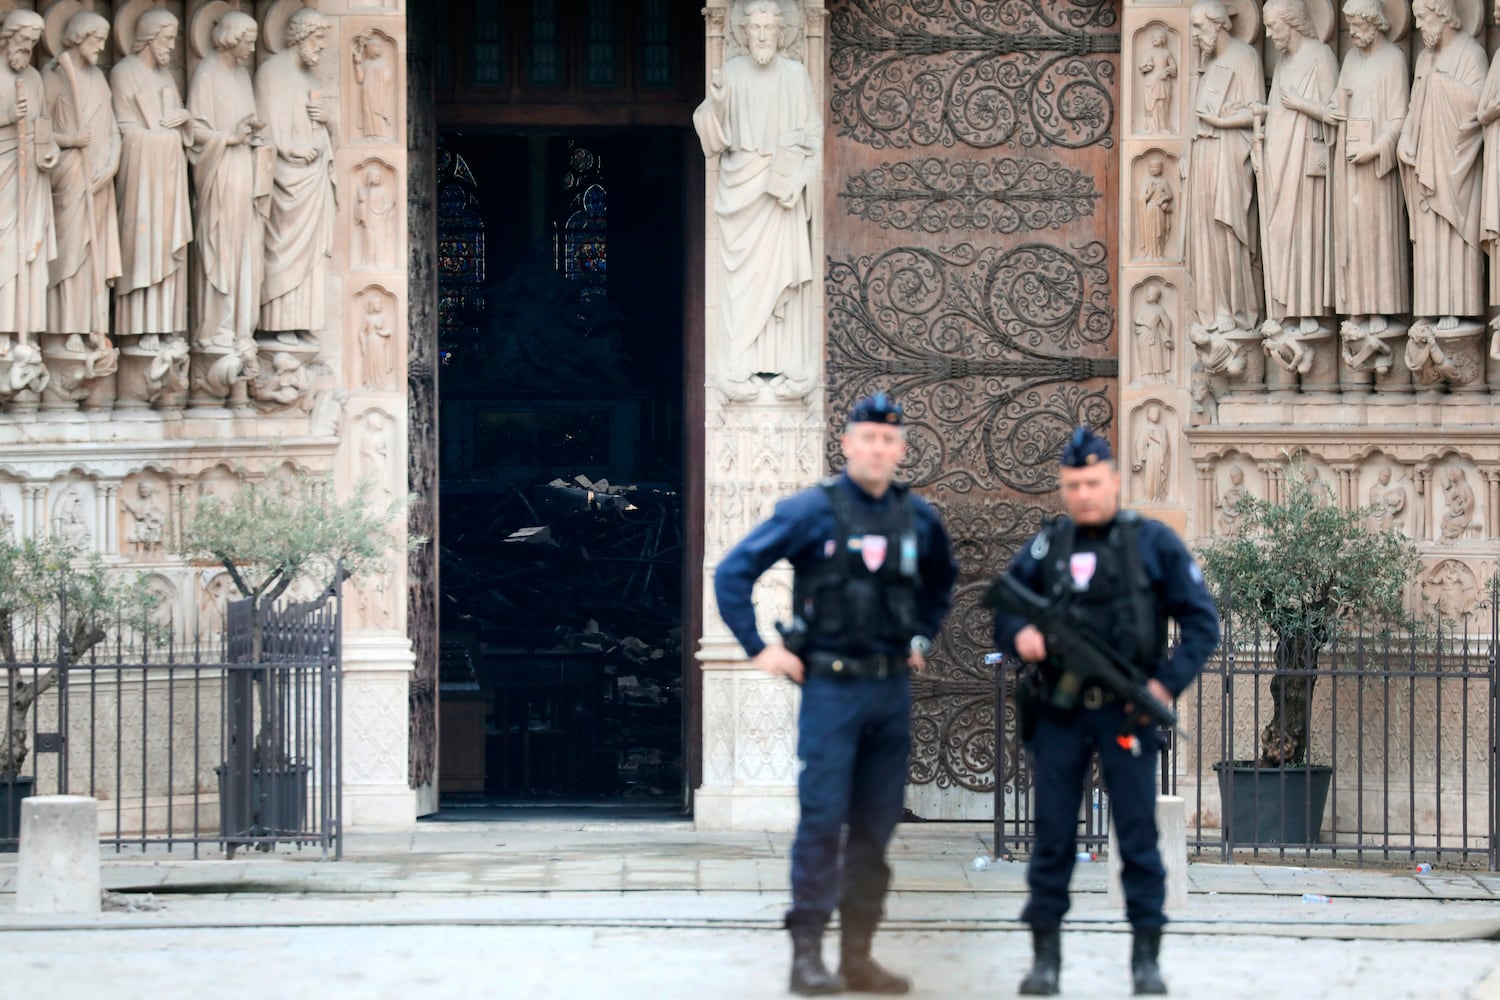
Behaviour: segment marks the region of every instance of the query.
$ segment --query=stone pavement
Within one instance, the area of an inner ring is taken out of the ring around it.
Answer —
[[[34,918],[15,914],[14,863],[0,860],[0,977],[6,996],[67,1000],[97,997],[411,997],[429,989],[437,997],[769,997],[783,994],[788,948],[778,925],[788,897],[786,835],[697,833],[687,822],[526,822],[422,822],[413,832],[350,835],[343,861],[322,862],[308,850],[191,861],[167,855],[106,856],[103,875],[115,909],[90,919]],[[1162,957],[1175,996],[1225,998],[1283,996],[1500,998],[1500,874],[1440,869],[1420,876],[1401,860],[1385,868],[1315,868],[1286,863],[1191,864],[1189,906],[1175,918]],[[1029,955],[1029,938],[1015,919],[1024,896],[1024,866],[999,862],[980,872],[970,862],[986,850],[988,828],[974,823],[902,825],[891,849],[895,883],[878,952],[891,965],[916,975],[919,997],[1011,996]],[[1127,928],[1105,897],[1106,864],[1080,864],[1064,946],[1065,996],[1126,996]],[[1304,892],[1329,896],[1329,903],[1304,903]]]

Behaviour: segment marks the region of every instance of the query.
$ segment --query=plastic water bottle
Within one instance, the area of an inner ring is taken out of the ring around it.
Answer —
[[[1080,851],[1075,856],[1077,861],[1085,863],[1096,861],[1097,856],[1091,852],[1085,851]]]
[[[1416,874],[1426,874],[1432,872],[1432,865],[1428,863],[1421,863],[1416,866]]]
[[[1301,900],[1305,903],[1326,904],[1332,902],[1329,896],[1312,893],[1304,893]]]
[[[982,871],[987,870],[990,865],[990,861],[988,857],[984,855],[979,855],[973,859],[971,867],[976,871]]]

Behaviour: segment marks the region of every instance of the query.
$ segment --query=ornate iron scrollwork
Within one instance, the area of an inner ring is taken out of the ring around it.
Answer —
[[[1113,145],[1117,54],[1120,48],[1115,0],[914,0],[901,4],[872,0],[849,0],[834,11],[829,26],[834,93],[830,105],[839,134],[876,148],[964,144],[978,149],[1010,144],[1075,148]]]
[[[988,160],[950,160],[935,158],[885,164],[849,176],[840,195],[851,214],[887,229],[914,230],[935,234],[956,230],[985,231],[1007,234],[1031,230],[1056,229],[1094,213],[1095,202],[1102,197],[1091,176],[1060,163],[1036,159],[999,157]]]

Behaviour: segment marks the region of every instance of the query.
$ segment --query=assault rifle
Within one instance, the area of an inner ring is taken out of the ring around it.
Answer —
[[[1160,726],[1173,730],[1181,739],[1187,739],[1172,708],[1159,701],[1148,689],[1146,674],[1119,654],[1090,624],[1082,610],[1066,603],[1051,603],[1008,575],[1001,575],[986,592],[984,605],[1022,618],[1043,632],[1048,656],[1060,672],[1051,688],[1049,701],[1063,711],[1075,707],[1086,684],[1096,686],[1132,707],[1132,716],[1144,717]],[[1141,750],[1128,730],[1118,738],[1123,747],[1137,755]]]

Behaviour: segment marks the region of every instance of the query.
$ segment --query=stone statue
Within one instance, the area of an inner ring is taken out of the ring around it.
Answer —
[[[49,173],[57,163],[59,150],[53,142],[41,75],[30,65],[34,48],[45,26],[41,16],[25,9],[9,12],[0,24],[0,48],[5,56],[0,62],[0,332],[16,334],[21,342],[46,329],[48,266],[57,251]]]
[[[1449,358],[1437,340],[1434,327],[1429,324],[1416,324],[1410,328],[1404,355],[1405,364],[1421,381],[1430,384],[1442,381],[1458,381],[1462,378],[1459,368]]]
[[[1479,316],[1483,311],[1483,256],[1480,242],[1482,133],[1476,116],[1488,66],[1484,49],[1464,31],[1453,0],[1414,0],[1413,14],[1425,45],[1417,60],[1410,107],[1397,149],[1406,191],[1413,248],[1413,313],[1426,320],[1438,319],[1438,330],[1457,329],[1460,317]]]
[[[126,532],[126,541],[130,543],[135,553],[139,555],[151,555],[161,548],[165,535],[167,512],[160,500],[161,488],[159,484],[149,479],[141,479],[137,486],[137,500],[122,498],[121,503],[133,520]]]
[[[1434,605],[1443,617],[1451,619],[1461,618],[1472,612],[1478,593],[1471,574],[1462,563],[1450,559],[1442,562],[1434,569],[1427,582],[1427,591],[1435,593]]]
[[[378,164],[370,163],[365,167],[357,190],[353,215],[357,242],[356,258],[360,266],[366,268],[390,267],[392,263],[392,252],[396,242],[397,200],[393,191],[385,184],[386,170]]]
[[[395,66],[387,51],[387,41],[379,34],[372,31],[354,39],[352,53],[354,78],[359,91],[360,129],[365,139],[389,139],[394,137],[394,95],[396,76]]]
[[[1460,539],[1470,532],[1476,511],[1476,497],[1462,468],[1450,467],[1443,472],[1442,488],[1447,509],[1440,522],[1441,539],[1449,541]]]
[[[1481,240],[1488,254],[1490,265],[1489,271],[1488,302],[1491,306],[1500,304],[1500,59],[1490,66],[1481,95],[1476,119],[1483,128],[1483,154],[1484,165],[1481,184]],[[1493,13],[1500,18],[1500,0],[1495,1]]]
[[[1333,291],[1328,230],[1328,137],[1323,120],[1340,70],[1332,49],[1320,40],[1302,0],[1269,0],[1263,11],[1265,30],[1281,56],[1274,71],[1266,104],[1260,209],[1264,216],[1266,285],[1271,300],[1265,304],[1268,319],[1278,320],[1284,327],[1299,326],[1302,334],[1314,334],[1331,303]]]
[[[1263,337],[1262,348],[1267,357],[1275,361],[1289,373],[1308,374],[1316,358],[1316,349],[1303,327],[1295,325],[1284,325],[1279,321],[1269,318],[1262,326]],[[1315,324],[1311,332],[1315,335],[1318,331]]]
[[[1153,402],[1147,406],[1145,418],[1138,429],[1133,446],[1134,456],[1131,470],[1141,475],[1143,496],[1153,503],[1163,503],[1168,500],[1170,471],[1169,460],[1170,446],[1167,429],[1161,424],[1162,412],[1161,405]]]
[[[385,416],[378,411],[371,411],[364,417],[364,429],[359,448],[358,477],[371,480],[379,491],[379,501],[388,508],[395,500],[391,485],[390,450]]]
[[[240,597],[238,591],[229,573],[220,573],[205,582],[199,601],[197,626],[199,639],[220,634],[225,626],[227,601]]]
[[[1154,260],[1162,260],[1166,255],[1172,228],[1173,201],[1175,197],[1171,184],[1163,175],[1163,163],[1159,157],[1153,157],[1147,167],[1148,176],[1139,194],[1137,206],[1137,232],[1139,237],[1138,252],[1141,257]]]
[[[1237,506],[1248,491],[1244,485],[1244,471],[1239,465],[1230,465],[1228,472],[1230,484],[1219,499],[1218,506],[1218,523],[1220,535],[1231,536],[1237,531],[1242,515]]]
[[[1218,423],[1217,398],[1214,394],[1209,375],[1202,360],[1195,360],[1190,367],[1190,390],[1192,422],[1199,425]]]
[[[33,344],[24,342],[13,345],[9,352],[11,365],[9,375],[9,395],[13,397],[22,393],[29,393],[37,397],[48,388],[51,380],[50,373],[43,361],[41,350]]]
[[[1224,374],[1234,379],[1244,373],[1247,367],[1247,359],[1236,343],[1228,339],[1225,333],[1216,328],[1208,328],[1196,323],[1189,326],[1189,339],[1198,351],[1199,360],[1208,375]]]
[[[1170,374],[1174,344],[1173,320],[1165,306],[1161,304],[1162,290],[1158,284],[1147,285],[1143,295],[1144,301],[1132,319],[1136,348],[1137,372],[1146,381],[1166,381]]]
[[[1392,347],[1379,337],[1373,326],[1373,321],[1381,319],[1383,330],[1383,316],[1371,314],[1371,325],[1363,325],[1353,320],[1345,320],[1340,327],[1340,335],[1343,342],[1343,358],[1350,371],[1374,371],[1382,375],[1386,374],[1392,366],[1394,359]]]
[[[282,343],[296,343],[298,335],[321,329],[326,319],[325,290],[328,262],[332,251],[335,209],[334,154],[336,130],[330,125],[330,103],[314,73],[326,44],[332,22],[312,8],[299,8],[286,24],[287,49],[267,59],[255,75],[256,103],[266,121],[266,136],[275,153],[269,210],[265,233],[265,272],[260,298],[260,330],[279,333]]]
[[[1348,0],[1343,9],[1352,43],[1341,68],[1333,102],[1328,106],[1326,121],[1341,126],[1332,160],[1335,300],[1337,310],[1365,334],[1384,333],[1388,317],[1410,310],[1409,250],[1405,206],[1396,154],[1409,102],[1408,67],[1404,50],[1387,39],[1390,24],[1380,0]]]
[[[1142,78],[1141,83],[1145,113],[1146,132],[1154,133],[1169,133],[1171,129],[1170,115],[1173,91],[1178,74],[1177,61],[1168,48],[1168,32],[1158,27],[1150,34],[1151,47],[1137,66]]]
[[[1191,276],[1190,299],[1198,324],[1221,333],[1254,329],[1261,309],[1258,273],[1254,266],[1257,224],[1252,209],[1254,186],[1250,160],[1254,122],[1253,106],[1264,102],[1263,72],[1259,54],[1232,34],[1230,18],[1221,0],[1197,0],[1190,9],[1191,34],[1204,62],[1194,110],[1196,127],[1187,164],[1185,197],[1189,207],[1188,268]]]
[[[136,23],[133,51],[113,67],[110,74],[114,113],[121,130],[122,149],[116,187],[119,203],[121,274],[116,284],[115,335],[182,334],[187,331],[187,248],[192,236],[186,149],[192,142],[193,124],[170,70],[170,59],[179,35],[178,19],[167,9],[155,6],[142,13]]]
[[[50,173],[58,253],[50,263],[46,330],[53,334],[103,334],[109,331],[109,288],[122,273],[114,179],[121,159],[121,139],[108,82],[97,64],[108,38],[109,23],[103,16],[86,10],[74,14],[65,25],[62,52],[43,69],[42,79],[56,143],[62,152]]]
[[[362,383],[365,388],[377,391],[391,391],[394,387],[392,383],[395,366],[394,344],[392,324],[385,312],[385,296],[373,292],[365,297],[364,314],[359,333]]]
[[[60,497],[54,511],[52,526],[53,535],[75,553],[83,553],[92,546],[92,532],[88,524],[84,509],[82,494],[76,489],[70,488]]]
[[[251,392],[264,412],[303,403],[311,386],[311,377],[303,361],[290,352],[276,351],[271,358],[270,370],[262,374],[251,386]]]
[[[153,404],[177,397],[188,386],[190,352],[188,342],[183,337],[172,337],[164,340],[158,338],[149,346],[141,345],[142,350],[148,351],[150,356],[145,373],[146,399]]]
[[[309,421],[309,435],[316,437],[337,437],[340,431],[349,394],[346,389],[322,388],[315,393]]]
[[[1407,502],[1407,490],[1401,485],[1392,485],[1392,471],[1390,467],[1384,467],[1379,470],[1376,484],[1372,486],[1369,497],[1369,502],[1372,512],[1369,523],[1370,530],[1376,532],[1386,531],[1400,526],[1400,520],[1405,510]]]
[[[257,115],[251,78],[245,66],[253,53],[259,29],[249,15],[232,9],[221,16],[210,33],[213,51],[198,64],[188,88],[188,106],[195,122],[190,156],[194,176],[196,228],[194,270],[196,319],[195,346],[231,350],[235,344],[252,338],[257,320],[264,259],[262,237],[263,209],[257,211],[256,150],[261,122]]]
[[[813,390],[822,363],[815,350],[817,317],[808,315],[812,284],[819,277],[811,255],[812,217],[809,184],[821,183],[823,108],[815,99],[807,67],[783,53],[790,36],[777,0],[748,0],[743,7],[748,55],[738,55],[714,73],[707,98],[693,114],[705,156],[718,158],[719,180],[714,203],[721,251],[723,323],[721,389],[729,398],[753,399],[767,382],[780,399],[803,398]]]

